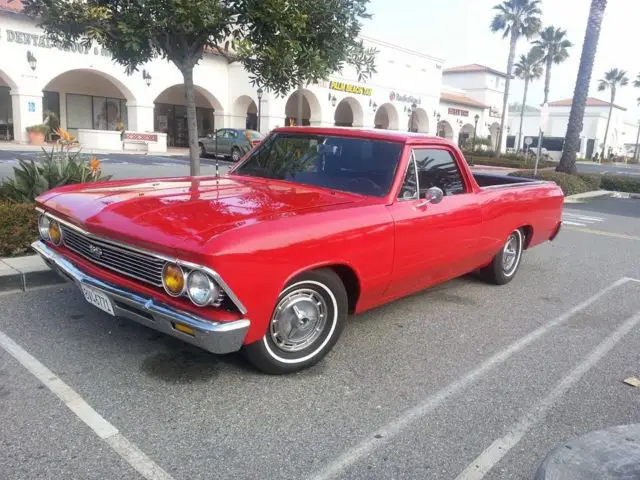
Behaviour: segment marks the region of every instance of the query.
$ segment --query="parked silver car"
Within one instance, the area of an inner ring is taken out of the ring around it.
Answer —
[[[202,158],[210,155],[227,157],[236,162],[240,160],[249,150],[262,141],[264,137],[260,132],[252,130],[242,129],[223,128],[218,130],[214,133],[198,139]]]

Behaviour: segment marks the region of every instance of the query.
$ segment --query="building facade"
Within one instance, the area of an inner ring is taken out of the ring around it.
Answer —
[[[630,121],[626,117],[626,109],[614,104],[606,144],[604,145],[605,132],[611,103],[600,99],[588,97],[585,109],[584,124],[580,139],[579,156],[588,159],[592,159],[596,153],[601,157],[603,146],[605,150],[605,156],[633,156],[635,148],[638,124]],[[549,117],[545,129],[542,147],[546,149],[552,159],[559,160],[561,156],[571,108],[572,99],[549,102]],[[510,129],[510,135],[508,141],[508,148],[524,148],[526,139],[530,137],[532,147],[537,147],[541,111],[537,108],[527,107],[524,112],[522,134],[522,140],[518,140],[520,124],[520,107],[512,109],[509,123]]]
[[[225,58],[214,53],[207,53],[194,70],[198,133],[203,136],[223,127],[258,129],[264,133],[278,126],[291,125],[297,123],[298,99],[302,95],[302,125],[380,128],[438,134],[458,143],[468,140],[474,134],[496,138],[499,125],[499,106],[504,88],[504,75],[486,67],[475,65],[443,70],[443,59],[363,36],[364,43],[377,49],[376,73],[365,82],[359,82],[355,70],[348,68],[324,81],[295,90],[282,98],[266,91],[258,100],[257,91],[241,64],[228,62]],[[78,44],[66,49],[49,41],[33,21],[20,13],[20,2],[0,0],[0,130],[0,140],[28,141],[27,128],[42,123],[45,112],[53,112],[59,120],[60,126],[75,134],[86,148],[123,149],[120,130],[157,134],[163,144],[160,148],[188,146],[186,112],[182,73],[170,62],[160,58],[152,60],[130,75],[113,61],[109,52],[96,45],[88,48]]]

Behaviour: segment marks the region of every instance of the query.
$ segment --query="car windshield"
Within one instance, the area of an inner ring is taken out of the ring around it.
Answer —
[[[364,195],[380,197],[388,194],[398,165],[402,149],[402,143],[356,138],[307,134],[278,133],[268,137],[234,173],[240,175],[284,180]]]

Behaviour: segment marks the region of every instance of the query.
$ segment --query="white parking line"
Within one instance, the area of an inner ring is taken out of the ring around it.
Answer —
[[[444,402],[487,374],[495,367],[501,364],[536,340],[589,306],[614,289],[632,280],[628,278],[621,278],[566,312],[522,337],[492,356],[486,360],[475,369],[433,394],[427,397],[419,404],[407,410],[400,416],[351,448],[309,478],[316,480],[336,478],[348,468],[401,433],[420,419],[431,413]]]
[[[567,212],[564,212],[561,216],[566,217],[585,221],[598,222],[603,222],[604,220],[603,218],[599,217],[584,216],[584,215],[575,214]]]
[[[576,222],[565,220],[563,218],[563,224],[571,225],[573,226],[577,226],[586,227],[586,224]]]
[[[139,448],[129,441],[111,424],[99,414],[76,392],[45,366],[0,330],[0,346],[11,355],[62,401],[76,416],[88,426],[132,467],[148,480],[174,480],[171,476],[142,452]]]
[[[531,428],[544,419],[547,413],[562,396],[594,366],[606,355],[634,328],[640,323],[640,313],[627,320],[601,343],[565,377],[559,382],[547,396],[517,422],[513,424],[506,434],[492,443],[487,449],[465,468],[465,469],[455,480],[481,480],[524,436]]]

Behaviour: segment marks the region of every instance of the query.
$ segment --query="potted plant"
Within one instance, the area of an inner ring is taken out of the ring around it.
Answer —
[[[44,124],[32,125],[34,126],[27,127],[28,138],[29,144],[38,145],[43,145],[45,140],[45,136],[49,130],[48,125]]]

